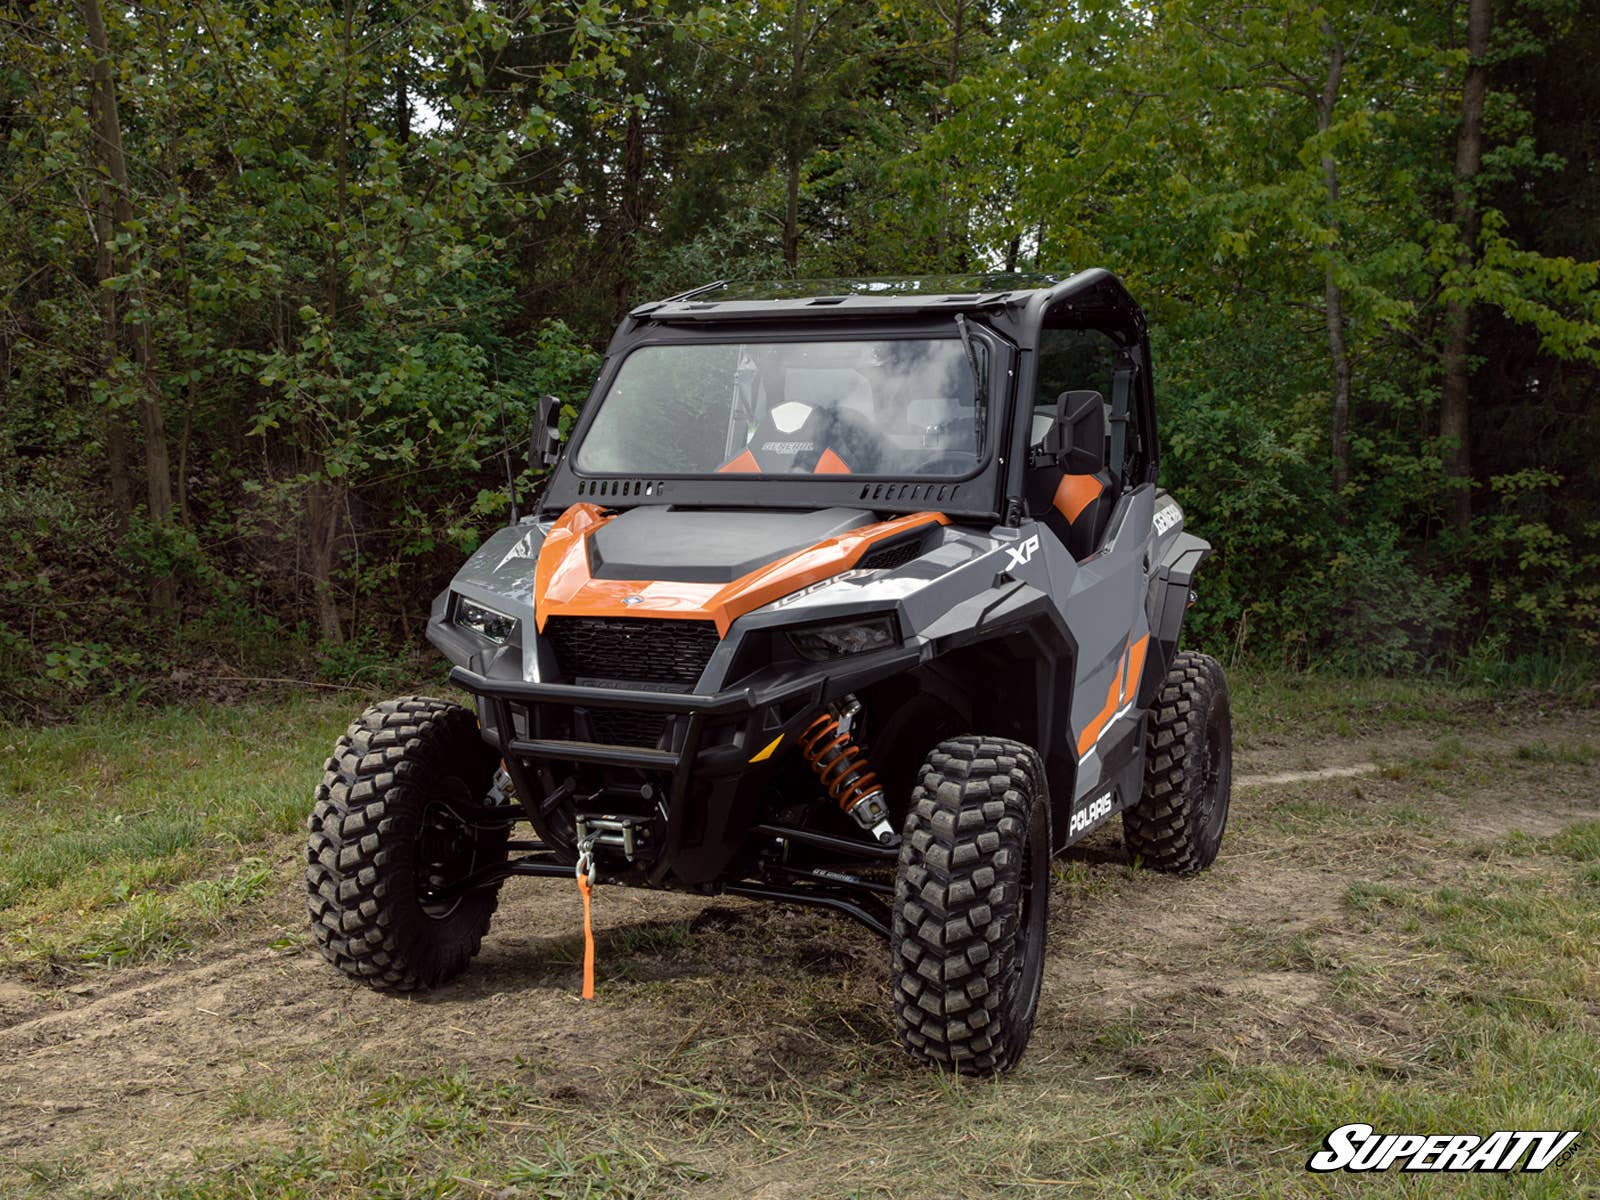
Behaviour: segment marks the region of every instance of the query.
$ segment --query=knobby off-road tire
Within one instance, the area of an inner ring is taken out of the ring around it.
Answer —
[[[1154,870],[1191,875],[1211,865],[1219,851],[1226,824],[1231,790],[1231,712],[1225,676],[1219,662],[1207,655],[1184,651],[1175,656],[1150,717],[1147,733],[1144,791],[1139,803],[1123,812],[1124,840],[1129,857]]]
[[[1044,768],[1036,750],[1002,738],[966,736],[943,741],[928,755],[913,791],[898,865],[891,937],[891,987],[899,1037],[913,1057],[966,1074],[988,1075],[1009,1069],[1023,1053],[1034,1023],[1042,979],[1050,870],[1049,816]]]
[[[450,816],[451,801],[484,802],[494,780],[499,756],[481,739],[473,713],[457,705],[426,697],[408,697],[373,705],[350,725],[327,762],[308,823],[306,883],[311,927],[321,953],[345,974],[378,988],[403,991],[435,986],[461,973],[479,948],[497,903],[498,885],[472,890],[451,901],[424,906],[417,893],[504,859],[507,826],[467,826]]]

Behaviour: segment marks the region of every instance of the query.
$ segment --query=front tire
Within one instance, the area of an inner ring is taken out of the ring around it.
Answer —
[[[1193,874],[1210,866],[1217,856],[1226,825],[1231,791],[1231,713],[1227,685],[1221,665],[1211,656],[1184,651],[1175,656],[1150,717],[1147,735],[1144,791],[1139,804],[1123,812],[1124,840],[1129,857],[1152,869],[1175,874]]]
[[[891,937],[891,988],[900,1040],[912,1057],[965,1074],[990,1075],[1012,1068],[1025,1049],[1034,1024],[1042,982],[1050,870],[1050,833],[1045,771],[1033,748],[1007,739],[966,736],[941,742],[927,757],[912,795],[898,867]]]
[[[350,725],[327,762],[308,823],[306,887],[313,938],[325,958],[345,974],[380,989],[404,991],[436,986],[460,974],[477,952],[497,904],[498,884],[477,888],[443,902],[424,902],[428,888],[442,887],[505,858],[508,825],[467,825],[451,809],[452,802],[484,803],[494,783],[499,755],[481,739],[474,714],[461,706],[425,697],[409,697],[373,705]]]

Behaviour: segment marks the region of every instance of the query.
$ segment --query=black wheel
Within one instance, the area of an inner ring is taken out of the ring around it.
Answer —
[[[436,986],[461,973],[478,950],[497,903],[497,883],[434,901],[429,895],[505,858],[509,826],[467,824],[452,807],[461,802],[486,803],[494,787],[499,756],[480,737],[474,714],[459,705],[424,697],[407,697],[368,708],[339,739],[316,792],[309,827],[306,880],[311,927],[322,955],[346,974],[382,989],[405,990]]]
[[[1219,662],[1207,655],[1184,651],[1175,656],[1153,710],[1147,732],[1144,790],[1139,803],[1123,812],[1124,840],[1129,856],[1152,869],[1185,875],[1206,869],[1217,857],[1226,825],[1231,788],[1231,714],[1226,680]]]
[[[891,987],[900,1041],[914,1057],[967,1074],[990,1075],[1013,1067],[1028,1043],[1038,1006],[1045,950],[1050,872],[1050,834],[1045,772],[1037,752],[1020,742],[965,735],[942,742],[928,755],[913,793],[898,866],[891,938]]]

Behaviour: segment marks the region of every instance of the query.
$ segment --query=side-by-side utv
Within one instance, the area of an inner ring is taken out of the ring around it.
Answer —
[[[323,954],[346,974],[391,990],[437,986],[464,970],[480,946],[507,876],[531,875],[826,906],[886,936],[899,1037],[913,1056],[968,1073],[1008,1069],[1027,1045],[1040,997],[1052,857],[1120,814],[1128,855],[1150,868],[1187,874],[1209,866],[1219,850],[1230,798],[1231,742],[1228,688],[1216,661],[1178,648],[1196,570],[1209,551],[1159,484],[1156,414],[1144,315],[1114,275],[1095,269],[1066,278],[1002,277],[719,284],[635,309],[622,323],[565,446],[548,398],[534,439],[536,463],[553,467],[535,512],[490,536],[436,601],[427,632],[477,709],[417,696],[370,707],[337,743],[310,814],[307,880],[312,927]]]

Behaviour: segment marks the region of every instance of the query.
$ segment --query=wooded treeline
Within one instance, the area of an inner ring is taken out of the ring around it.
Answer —
[[[208,671],[353,673],[418,638],[429,600],[473,542],[505,515],[501,446],[520,446],[541,392],[580,401],[612,323],[630,304],[718,278],[1113,268],[1153,317],[1165,480],[1221,552],[1208,569],[1199,636],[1274,661],[1388,671],[1455,665],[1508,677],[1591,663],[1600,632],[1600,14],[1592,0],[1424,0],[1422,4],[1086,0],[752,0],[713,7],[666,0],[188,0],[184,4],[0,1],[0,690],[49,702]]]

